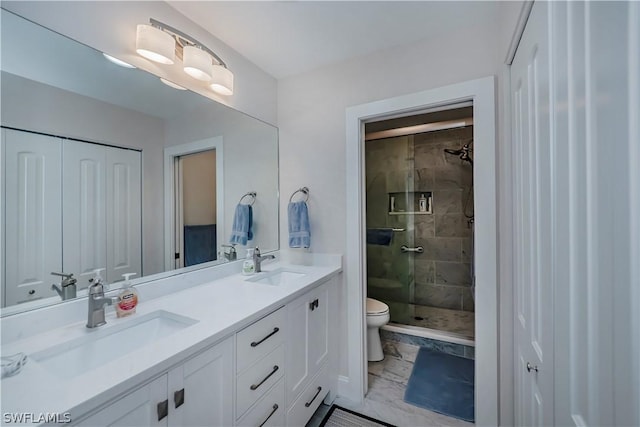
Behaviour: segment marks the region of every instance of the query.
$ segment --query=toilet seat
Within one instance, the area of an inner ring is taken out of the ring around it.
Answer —
[[[389,311],[389,306],[384,303],[380,301],[376,300],[372,298],[367,298],[366,302],[366,306],[367,316],[378,316],[387,314]]]

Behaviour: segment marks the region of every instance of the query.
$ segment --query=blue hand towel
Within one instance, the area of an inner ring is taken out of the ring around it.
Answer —
[[[248,240],[253,240],[252,223],[252,209],[251,205],[245,204],[238,204],[235,211],[231,235],[230,239],[230,243],[234,243],[244,245],[246,245]]]
[[[391,242],[393,234],[393,228],[375,228],[373,229],[367,229],[367,244],[389,246]]]
[[[293,202],[288,204],[288,218],[289,240],[289,247],[294,248],[310,248],[310,228],[307,203],[303,201]]]

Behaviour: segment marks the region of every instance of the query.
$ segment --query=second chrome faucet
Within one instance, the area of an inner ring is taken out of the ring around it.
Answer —
[[[111,305],[120,301],[120,297],[106,297],[103,280],[100,275],[97,269],[96,276],[92,279],[93,283],[88,287],[88,318],[86,326],[88,328],[95,328],[106,324],[105,315],[105,305]]]

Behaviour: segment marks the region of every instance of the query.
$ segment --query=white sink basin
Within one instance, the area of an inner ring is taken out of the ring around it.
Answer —
[[[196,320],[165,311],[159,310],[137,318],[111,326],[107,326],[95,331],[87,330],[86,336],[57,345],[31,355],[30,358],[44,367],[51,372],[66,378],[74,377],[89,371],[123,356],[142,347],[172,334],[196,323]]]
[[[264,272],[260,273],[255,277],[248,279],[247,281],[275,286],[276,286],[291,282],[300,278],[307,274],[301,272],[287,269],[283,268],[281,268],[268,272]]]

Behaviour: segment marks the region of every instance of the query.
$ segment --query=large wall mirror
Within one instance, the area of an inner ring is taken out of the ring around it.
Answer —
[[[64,279],[51,273],[74,274],[78,298],[84,294],[95,269],[104,268],[102,275],[109,284],[119,282],[125,272],[150,277],[226,262],[235,209],[238,203],[252,204],[254,237],[246,246],[259,246],[263,252],[278,250],[278,139],[277,128],[192,92],[168,86],[157,77],[140,69],[125,68],[108,61],[102,53],[1,9],[1,105],[2,145],[1,202],[2,246],[1,303],[3,315],[59,302],[64,298],[53,286]],[[244,255],[243,246],[237,246],[237,254]]]

